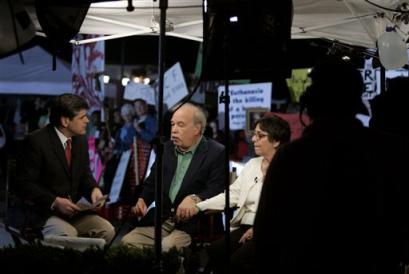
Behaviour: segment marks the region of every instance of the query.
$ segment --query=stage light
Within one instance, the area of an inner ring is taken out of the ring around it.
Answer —
[[[106,84],[108,84],[110,80],[110,76],[108,75],[103,75],[103,82]]]
[[[291,77],[289,46],[291,38],[291,32],[293,9],[292,0],[273,1],[269,0],[203,0],[203,37],[202,80],[236,79],[251,79],[257,81],[270,81],[274,78]]]
[[[128,77],[123,77],[121,81],[122,85],[125,86],[127,85],[130,80]]]
[[[237,16],[233,16],[231,17],[230,17],[229,21],[233,23],[238,22],[238,17]]]
[[[146,85],[150,85],[149,84],[151,80],[149,77],[147,77],[143,79],[143,83]]]

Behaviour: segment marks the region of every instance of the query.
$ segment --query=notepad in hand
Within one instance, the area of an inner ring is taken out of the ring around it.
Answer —
[[[76,204],[80,209],[82,211],[93,210],[102,207],[103,205],[106,201],[108,197],[108,195],[105,195],[103,196],[95,202],[94,203],[90,203],[86,198],[82,197]]]

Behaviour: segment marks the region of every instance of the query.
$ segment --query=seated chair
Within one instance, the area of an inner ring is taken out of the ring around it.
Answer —
[[[204,269],[207,263],[207,255],[205,249],[211,242],[221,238],[225,232],[225,216],[224,211],[218,210],[207,210],[207,211],[199,213],[196,234],[192,238],[192,243],[189,248],[185,249],[184,254],[185,258],[184,262],[184,266],[186,274],[193,273],[201,273]],[[233,170],[230,174],[230,184],[237,179],[237,172],[234,166]],[[230,208],[230,216],[232,216],[236,208]]]
[[[4,223],[6,231],[10,234],[15,246],[20,246],[24,244],[41,244],[47,246],[51,246],[63,248],[70,248],[82,251],[90,247],[103,249],[105,245],[105,239],[100,239],[79,237],[57,236],[51,236],[43,237],[41,230],[41,228],[33,226],[31,220],[26,216],[32,216],[29,212],[32,205],[27,201],[23,201],[17,197],[14,191],[14,185],[16,174],[16,159],[8,159],[7,166],[5,198],[5,208]]]

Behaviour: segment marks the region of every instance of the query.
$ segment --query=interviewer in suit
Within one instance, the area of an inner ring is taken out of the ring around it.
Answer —
[[[252,136],[255,152],[259,157],[253,158],[247,162],[237,179],[230,185],[230,207],[238,207],[231,221],[230,248],[232,253],[230,257],[231,265],[231,273],[254,273],[254,261],[253,256],[254,252],[253,241],[253,224],[264,178],[270,162],[279,146],[290,141],[291,132],[288,122],[277,116],[273,115],[274,116],[262,118],[256,122]],[[224,273],[225,269],[225,241],[224,237],[211,243],[208,252],[210,260],[210,268],[213,268],[214,273]],[[192,212],[196,215],[199,211],[214,210],[223,210],[225,206],[225,194],[222,193],[216,196],[198,203]]]
[[[17,163],[17,191],[23,199],[33,203],[33,212],[44,236],[52,235],[59,236],[76,236],[102,238],[108,243],[114,237],[114,228],[110,223],[93,212],[79,212],[80,208],[75,203],[83,196],[94,202],[103,196],[92,175],[90,169],[87,139],[85,135],[88,122],[87,112],[88,106],[85,100],[78,95],[70,94],[63,94],[54,99],[50,111],[50,124],[43,128],[35,131],[26,138],[22,154]],[[71,162],[67,160],[65,150],[68,142],[71,138]]]
[[[196,220],[191,218],[194,205],[201,200],[207,199],[223,191],[224,181],[224,146],[202,136],[206,125],[206,119],[203,110],[193,104],[187,103],[173,113],[171,121],[171,140],[165,144],[163,158],[164,167],[163,176],[163,203],[162,250],[166,251],[173,247],[182,248],[191,245],[191,234],[195,232]],[[140,225],[123,237],[122,244],[138,247],[154,247],[154,215],[153,210],[147,211],[149,205],[154,201],[155,192],[154,171],[150,175],[144,183],[141,195],[132,211],[137,216],[142,217]],[[155,165],[151,169],[155,171]]]

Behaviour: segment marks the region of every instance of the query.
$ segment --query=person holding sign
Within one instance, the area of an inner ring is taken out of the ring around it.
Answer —
[[[148,105],[146,101],[142,99],[135,99],[134,104],[135,112],[137,117],[134,120],[133,125],[136,132],[136,136],[146,143],[151,143],[155,137],[158,130],[157,125],[157,121],[155,117],[148,112]]]
[[[72,94],[62,94],[54,100],[50,110],[50,124],[45,127],[34,132],[27,137],[21,154],[17,162],[17,169],[16,188],[19,196],[32,204],[30,212],[33,216],[28,217],[38,221],[33,225],[40,227],[44,236],[61,236],[103,238],[108,244],[115,234],[114,227],[106,220],[95,213],[95,209],[81,212],[81,208],[75,203],[83,196],[94,204],[98,204],[104,197],[97,185],[90,170],[87,139],[85,135],[87,125],[89,121],[87,114],[88,105],[82,97]]]
[[[186,103],[174,112],[171,121],[171,140],[164,145],[163,166],[163,199],[162,250],[167,251],[174,246],[179,249],[189,246],[191,242],[191,235],[195,232],[197,219],[191,219],[194,207],[197,202],[214,196],[223,191],[225,179],[224,170],[225,153],[224,146],[202,136],[206,126],[206,118],[204,112],[199,107],[192,104]],[[154,212],[152,203],[155,198],[155,176],[156,164],[154,164],[151,173],[144,183],[141,195],[131,210],[134,215],[141,218],[137,227],[123,237],[121,243],[125,245],[137,247],[154,247]]]

